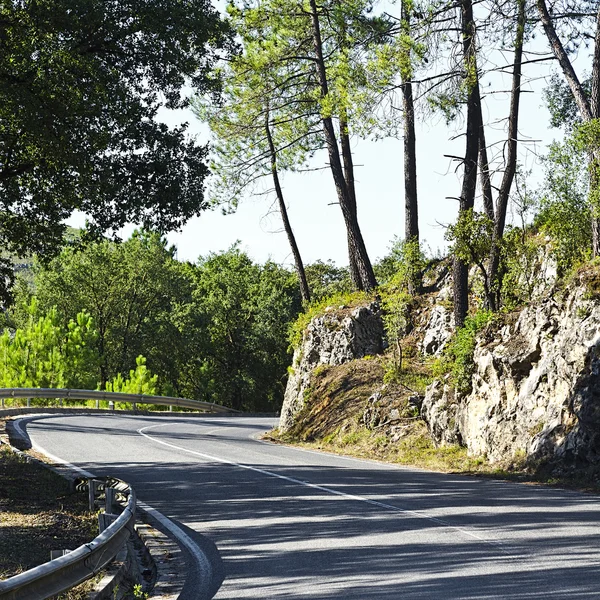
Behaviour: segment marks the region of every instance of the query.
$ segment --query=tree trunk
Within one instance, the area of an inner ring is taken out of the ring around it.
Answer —
[[[590,191],[592,210],[592,250],[594,256],[600,256],[600,164],[600,149],[594,149],[591,156],[590,173]],[[600,3],[599,5],[596,20],[596,30],[593,62],[592,66],[590,107],[593,119],[600,119]]]
[[[548,11],[545,0],[537,0],[537,6],[543,27],[553,52],[559,63],[582,117],[585,123],[593,119],[590,106],[584,90],[576,75],[571,62],[557,34],[551,17]]]
[[[356,220],[357,218],[357,208],[353,160],[346,112],[343,110],[340,116],[340,140],[344,169],[344,176],[348,190],[350,202],[350,208]],[[349,268],[352,283],[356,288],[360,288],[361,282],[357,259],[353,250],[349,235],[348,237],[348,244]]]
[[[508,203],[510,192],[516,171],[517,157],[519,110],[520,104],[523,47],[526,18],[526,0],[518,0],[517,29],[516,31],[510,108],[508,124],[507,156],[505,169],[498,195],[490,258],[489,277],[491,288],[490,308],[495,311],[499,307],[500,301],[501,282],[498,278],[498,274],[500,255],[500,246],[504,231]]]
[[[557,34],[551,17],[548,11],[545,0],[537,0],[537,5],[543,27],[553,52],[559,63],[564,76],[579,110],[584,122],[588,122],[599,116],[595,113],[575,72],[571,62]],[[600,164],[600,149],[590,149],[590,204],[592,224],[592,251],[594,256],[600,256],[600,229],[598,199],[598,182],[600,178],[597,172]],[[600,81],[600,5],[598,9],[592,76],[592,101],[596,103],[596,111],[598,108],[598,89]]]
[[[479,106],[480,98],[477,72],[475,26],[471,0],[461,0],[461,25],[463,41],[463,59],[466,73],[470,74],[471,80],[467,103],[467,120],[466,143],[463,178],[459,209],[459,218],[468,210],[473,208],[476,190],[479,141]],[[469,301],[468,290],[468,265],[459,258],[454,257],[454,311],[456,328],[462,327],[468,312]]]
[[[278,174],[277,163],[277,155],[272,136],[270,125],[270,116],[268,107],[265,112],[265,130],[269,148],[271,163],[271,170],[279,208],[284,227],[291,249],[294,258],[295,268],[298,276],[302,301],[306,303],[310,302],[310,292],[303,263],[289,219]]]
[[[367,291],[376,287],[377,283],[358,223],[355,211],[352,206],[352,201],[344,175],[341,159],[332,119],[331,117],[323,117],[322,121],[332,173],[339,201],[347,231],[350,254],[354,254],[360,283],[357,289]],[[323,53],[319,19],[315,0],[310,0],[310,5],[313,30],[313,39],[316,58],[316,65],[321,97],[325,98],[328,94],[328,84]]]
[[[405,194],[405,241],[419,240],[417,182],[415,116],[412,83],[409,69],[401,74],[403,101],[404,133],[404,172]],[[410,11],[410,6],[407,0],[402,0],[401,9],[402,29],[405,34],[410,35],[411,16]],[[407,61],[410,65],[410,52],[408,52]]]
[[[483,120],[483,116],[480,109],[478,118],[480,122],[479,127],[480,131],[478,144],[479,148],[479,162],[484,210],[488,218],[493,222],[495,219],[495,215],[490,174],[489,171],[489,165]],[[478,105],[481,107],[481,103]]]
[[[409,68],[401,69],[401,88],[403,97],[404,153],[405,230],[405,241],[419,243],[418,206],[417,171],[416,152],[415,114],[412,81],[411,57],[409,49],[405,58]],[[404,35],[410,36],[411,18],[411,4],[406,0],[402,0],[401,7],[401,13],[402,31]],[[411,264],[408,271],[415,276],[409,277],[408,285],[409,293],[416,294],[420,292],[422,284],[422,276]]]

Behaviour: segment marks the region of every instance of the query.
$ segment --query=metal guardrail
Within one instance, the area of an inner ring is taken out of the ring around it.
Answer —
[[[26,399],[35,398],[53,399],[96,400],[98,406],[99,401],[120,402],[132,403],[134,411],[137,403],[144,404],[153,404],[178,407],[213,413],[234,413],[241,412],[223,406],[207,402],[174,397],[154,396],[139,394],[73,389],[47,388],[0,388],[0,399],[13,398],[22,398]],[[4,408],[4,402],[1,407]]]
[[[126,504],[121,514],[91,542],[46,563],[0,582],[0,600],[20,600],[45,599],[68,590],[98,573],[117,555],[132,534],[135,521],[136,498],[134,490],[126,483],[112,478],[101,481],[97,479],[87,480],[90,491],[90,500],[94,501],[93,495],[95,491],[104,489],[107,507],[105,515],[100,515],[100,523],[107,522],[102,517],[110,516],[115,506],[115,495],[119,494],[127,496]],[[108,493],[109,488],[114,491]]]

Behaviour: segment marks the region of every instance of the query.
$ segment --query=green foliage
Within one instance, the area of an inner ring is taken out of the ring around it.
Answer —
[[[185,126],[170,129],[154,118],[161,107],[180,108],[188,103],[182,93],[186,83],[203,93],[213,88],[208,72],[213,51],[224,46],[227,28],[207,0],[145,0],[129,3],[112,0],[53,0],[38,2],[3,2],[0,6],[0,68],[3,84],[0,89],[0,189],[3,201],[0,217],[0,247],[20,254],[31,252],[47,255],[61,248],[65,221],[76,208],[86,214],[97,230],[117,229],[131,221],[166,230],[174,229],[204,208],[202,186],[207,170],[205,163],[206,148],[186,136]]]
[[[588,259],[590,254],[591,238],[591,229],[590,208],[588,198],[589,180],[587,176],[587,157],[578,144],[570,137],[565,142],[552,144],[548,155],[545,159],[546,175],[540,194],[540,211],[535,220],[535,225],[544,234],[548,235],[552,241],[552,253],[557,262],[559,274],[565,274],[572,267]]]
[[[0,380],[2,387],[95,388],[96,358],[94,348],[97,336],[93,320],[87,312],[80,312],[75,319],[68,322],[66,327],[61,325],[56,309],[51,309],[46,315],[40,316],[37,304],[34,299],[28,307],[29,318],[26,324],[12,332],[6,329],[0,337]]]
[[[345,292],[332,295],[319,301],[313,302],[303,311],[291,325],[289,329],[289,342],[291,348],[298,348],[302,341],[304,332],[312,319],[318,316],[325,314],[326,309],[330,307],[335,310],[343,308],[344,309],[364,305],[376,300],[373,292]]]
[[[383,320],[387,341],[392,350],[392,354],[393,358],[386,370],[385,378],[385,382],[398,380],[402,369],[402,352],[401,341],[407,333],[410,326],[410,309],[413,298],[408,292],[400,290],[391,290],[388,288],[381,296],[381,302],[383,310]]]
[[[202,260],[193,272],[194,286],[192,297],[194,309],[198,317],[196,335],[204,338],[206,343],[202,353],[198,355],[196,360],[189,363],[187,373],[190,382],[195,388],[195,396],[239,409],[272,410],[277,408],[283,396],[286,369],[290,361],[286,339],[287,328],[300,309],[300,302],[295,275],[269,261],[263,266],[253,263],[247,255],[234,246],[225,253],[212,254]],[[202,370],[202,380],[189,370],[195,370],[198,365]]]
[[[556,128],[564,128],[567,132],[571,132],[577,125],[581,123],[581,119],[578,108],[569,85],[557,73],[553,73],[550,78],[550,82],[543,92],[546,103],[551,116],[550,125]],[[582,86],[588,97],[590,97],[591,91],[591,77],[582,82]]]
[[[159,234],[137,231],[127,242],[117,243],[106,240],[80,247],[68,247],[47,266],[37,265],[34,270],[34,286],[40,310],[45,313],[55,306],[61,323],[66,327],[70,316],[83,310],[88,311],[95,323],[98,334],[95,347],[99,362],[95,380],[103,385],[119,373],[127,373],[140,353],[147,356],[153,371],[157,373],[162,381],[174,385],[177,379],[177,362],[181,358],[183,335],[178,326],[184,304],[191,296],[191,281],[184,267],[174,259],[174,248],[169,248]],[[24,317],[18,308],[13,314],[18,326]],[[27,298],[28,290],[21,288],[20,293]]]
[[[471,381],[474,370],[473,356],[477,334],[493,320],[495,314],[490,311],[480,310],[472,316],[468,316],[465,320],[464,326],[456,331],[452,340],[447,346],[442,357],[435,368],[435,375],[439,377],[449,372],[452,378],[452,382],[460,394],[465,395],[469,394],[471,390]]]
[[[472,208],[461,212],[456,223],[448,227],[445,237],[452,245],[451,252],[460,259],[467,264],[482,264],[485,259],[489,256],[493,229],[493,222],[483,213],[475,212]]]
[[[36,266],[34,307],[41,314],[51,313],[55,322],[68,333],[64,351],[73,355],[66,378],[74,379],[79,372],[89,376],[84,387],[138,393],[183,396],[253,410],[277,410],[282,398],[289,361],[287,334],[289,324],[298,314],[300,303],[296,278],[291,272],[271,262],[259,266],[236,247],[226,252],[205,257],[196,265],[179,263],[174,257],[174,252],[158,234],[137,232],[124,243],[106,241],[91,243],[82,248],[68,248],[47,266]],[[23,284],[19,289],[20,300],[10,316],[19,328],[28,324],[31,312],[25,308],[33,293]],[[89,323],[95,324],[95,337],[84,340],[84,332]],[[84,309],[86,313],[69,325],[69,315]]]
[[[388,72],[398,51],[392,49],[393,38],[387,35],[393,23],[371,14],[372,0],[320,1],[317,8],[327,72],[328,93],[324,94],[314,73],[315,57],[311,14],[302,0],[268,0],[259,2],[230,2],[227,8],[229,22],[238,35],[240,50],[217,69],[215,75],[222,85],[221,101],[215,104],[201,98],[193,99],[192,106],[198,117],[209,124],[213,135],[210,195],[213,202],[232,211],[245,191],[254,191],[258,180],[272,173],[274,158],[279,172],[299,170],[325,143],[321,121],[325,118],[338,118],[344,122],[345,133],[369,136],[386,129],[395,130],[398,119],[376,116],[383,84],[382,75],[374,76],[376,65],[385,63],[376,56],[384,43],[388,43],[387,68]],[[272,156],[265,130],[268,122],[276,155]]]
[[[120,373],[110,382],[106,384],[106,391],[119,392],[133,394],[157,395],[158,385],[158,376],[151,374],[146,365],[146,359],[140,354],[136,359],[136,368],[129,371],[129,379],[124,379]]]
[[[400,289],[406,289],[412,293],[419,288],[423,272],[427,264],[427,260],[422,250],[418,240],[411,240],[407,241],[396,238],[393,241],[388,255],[381,259],[375,266],[375,271],[378,281],[382,284],[390,283],[393,288]]]
[[[518,227],[510,227],[504,232],[501,251],[501,258],[503,274],[502,279],[501,295],[504,309],[511,310],[526,303],[531,299],[536,286],[536,275],[539,269],[539,264],[546,250],[543,239],[536,235],[528,228],[524,230]]]
[[[337,294],[348,294],[352,293],[352,285],[348,267],[337,267],[332,260],[323,261],[318,260],[305,267],[306,276],[311,293],[313,303],[322,301]]]

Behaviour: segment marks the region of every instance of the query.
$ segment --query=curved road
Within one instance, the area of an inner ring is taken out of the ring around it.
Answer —
[[[112,474],[134,484],[139,499],[180,524],[204,550],[210,562],[216,598],[291,599],[509,599],[600,598],[600,515],[596,496],[520,484],[440,474],[323,454],[264,443],[254,438],[274,425],[274,419],[240,418],[137,417],[116,415],[56,416],[29,421],[26,428],[35,446],[97,475]],[[185,588],[185,598],[203,598],[193,577]]]

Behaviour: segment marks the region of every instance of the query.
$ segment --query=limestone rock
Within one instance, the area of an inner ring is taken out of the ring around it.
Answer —
[[[354,359],[381,353],[383,349],[384,330],[379,305],[374,303],[368,306],[363,306],[352,309],[341,307],[325,311],[325,314],[312,320],[304,333],[301,345],[295,351],[290,375],[288,380],[281,413],[279,428],[284,432],[294,425],[294,416],[304,407],[304,397],[309,385],[312,371],[319,365],[339,365]]]
[[[454,330],[454,315],[451,309],[442,304],[435,304],[431,311],[427,324],[425,327],[425,332],[421,346],[421,352],[426,355],[432,355],[439,356],[444,349]]]
[[[484,454],[493,460],[509,458],[518,452],[536,458],[574,462],[597,463],[600,459],[600,301],[592,299],[583,285],[572,285],[558,301],[551,297],[524,309],[512,324],[505,325],[490,339],[479,339],[473,357],[475,370],[472,381],[472,392],[465,398],[452,398],[447,385],[437,381],[428,388],[422,412],[436,443],[462,441],[472,454]]]

